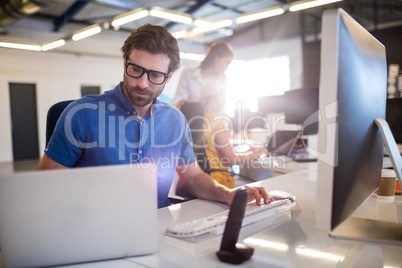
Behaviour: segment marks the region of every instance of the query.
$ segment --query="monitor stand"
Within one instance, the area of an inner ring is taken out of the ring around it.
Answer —
[[[350,217],[329,234],[330,237],[337,238],[372,242],[389,243],[401,246],[402,244],[402,223],[382,221],[377,219],[369,219],[353,217]],[[402,187],[401,177],[402,171],[402,159],[391,131],[387,122],[383,119],[376,119],[375,122],[378,126],[381,132],[386,148],[387,149],[399,183]]]
[[[398,181],[401,187],[402,187],[402,158],[394,138],[387,122],[383,119],[376,119],[375,122],[378,126],[381,132],[385,145],[386,149],[387,149]]]
[[[333,231],[329,233],[330,237],[350,240],[370,242],[374,242],[394,244],[402,247],[402,224],[400,223],[388,222],[374,219],[370,219],[354,217],[350,217],[347,219]]]

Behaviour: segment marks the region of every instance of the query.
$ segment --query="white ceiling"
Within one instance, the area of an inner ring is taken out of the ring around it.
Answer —
[[[164,1],[152,0],[154,1],[139,0],[133,1],[123,0],[103,1],[89,1],[74,15],[70,19],[66,19],[58,31],[54,31],[55,21],[77,1],[69,0],[35,0],[42,6],[37,12],[29,16],[25,16],[7,25],[2,26],[6,34],[0,35],[0,41],[7,41],[41,44],[45,42],[68,36],[75,31],[95,23],[102,23],[110,20],[114,17],[139,7],[148,8],[155,6],[186,13],[195,5],[200,4],[200,8],[191,15],[195,17],[205,18],[211,20],[217,20],[236,17],[241,14],[256,11],[282,3],[276,0],[230,0],[200,1],[174,0]],[[76,53],[86,53],[119,56],[119,49],[131,30],[146,23],[150,23],[168,26],[172,32],[189,27],[183,24],[173,24],[161,19],[149,17],[137,21],[122,25],[119,31],[111,30],[103,30],[100,34],[78,41],[68,41],[65,46],[55,49],[61,52]],[[204,45],[226,36],[215,33],[205,35],[195,41],[180,40],[180,46],[184,50],[203,53]],[[236,25],[230,28],[235,29]]]
[[[42,7],[34,14],[16,19],[11,22],[2,19],[2,11],[0,7],[0,33],[0,41],[8,41],[41,44],[45,42],[69,36],[75,31],[95,23],[102,23],[110,20],[114,17],[139,7],[150,8],[155,6],[190,14],[195,18],[203,18],[211,20],[234,19],[239,15],[281,5],[287,5],[295,1],[291,0],[173,0],[166,1],[160,0],[137,0],[133,1],[125,0],[99,0],[85,1],[63,0],[31,0]],[[171,23],[165,20],[151,17],[147,17],[137,21],[122,25],[118,32],[112,29],[104,30],[99,34],[79,41],[68,41],[65,46],[55,49],[55,51],[67,53],[86,54],[99,54],[107,56],[120,56],[120,48],[131,30],[146,23],[151,23],[167,26],[172,32],[190,27],[188,25]],[[369,21],[371,17],[385,17],[382,13],[373,13],[373,0],[346,0],[342,2],[346,9],[353,10],[361,21]],[[225,35],[215,32],[201,36],[195,40],[186,40],[180,39],[179,43],[182,51],[187,52],[203,53],[207,45],[220,38],[225,38]],[[383,4],[389,6],[386,10],[390,10],[395,14],[386,16],[402,20],[402,0],[383,0],[375,7],[383,13]],[[79,4],[83,2],[83,7],[74,14],[70,12],[70,19],[62,16],[71,6]],[[245,27],[250,27],[250,23],[238,25],[234,23],[230,28],[236,33]],[[58,20],[62,21],[59,31],[53,31]],[[314,18],[314,10],[308,11]],[[316,15],[314,20],[319,20],[320,15]],[[321,14],[322,8],[317,10],[317,14]],[[194,6],[200,7],[194,11]],[[11,2],[21,2],[16,0]]]

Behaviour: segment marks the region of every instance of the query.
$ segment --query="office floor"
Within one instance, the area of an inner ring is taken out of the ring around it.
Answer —
[[[29,159],[19,160],[11,162],[4,162],[0,163],[0,173],[8,173],[13,172],[28,171],[35,170],[39,163],[40,159],[39,158],[35,158],[33,159]]]

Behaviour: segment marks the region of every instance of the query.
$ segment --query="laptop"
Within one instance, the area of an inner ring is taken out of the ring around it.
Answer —
[[[146,167],[138,165],[118,165],[109,166],[43,171],[37,171],[8,174],[0,174],[0,244],[5,267],[29,267],[62,265],[121,258],[155,253],[157,249],[157,201],[156,176],[152,164]]]
[[[293,149],[296,143],[300,136],[300,132],[299,130],[295,131],[290,130],[288,131],[282,130],[284,131],[276,131],[273,136],[270,140],[268,145],[267,148],[271,156],[279,156],[290,157]]]
[[[239,177],[244,177],[252,181],[256,181],[268,178],[273,177],[274,173],[273,170],[277,168],[284,168],[285,163],[289,162],[293,160],[291,154],[296,143],[300,136],[300,130],[294,131],[284,131],[276,131],[270,140],[267,146],[268,151],[270,155],[263,156],[248,163],[242,164],[238,173]]]

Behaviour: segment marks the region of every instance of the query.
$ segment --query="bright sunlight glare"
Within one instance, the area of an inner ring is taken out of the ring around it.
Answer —
[[[248,108],[255,113],[258,109],[258,98],[263,96],[282,95],[285,91],[290,90],[290,75],[289,56],[280,56],[278,57],[271,58],[249,61],[245,61],[235,60],[231,63],[226,72],[227,80],[227,90],[226,111],[229,115],[233,115],[236,108]]]

